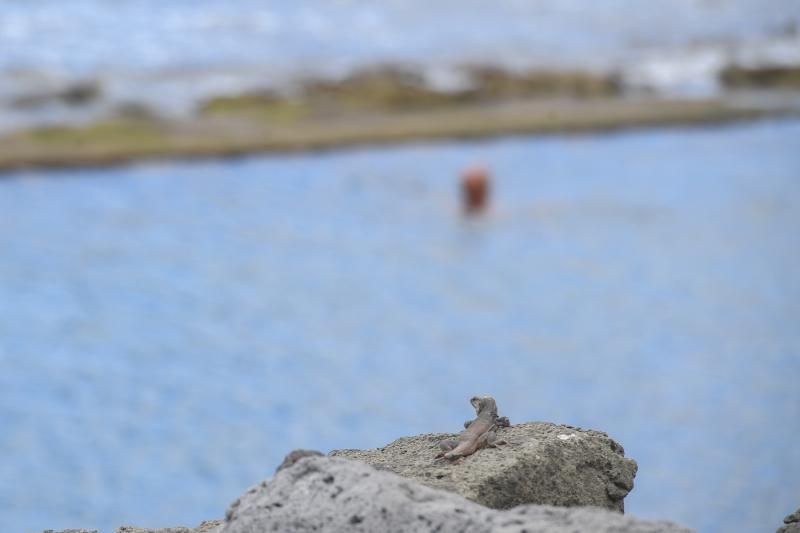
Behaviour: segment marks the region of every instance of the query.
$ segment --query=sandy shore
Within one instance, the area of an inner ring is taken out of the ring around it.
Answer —
[[[301,115],[251,112],[201,115],[184,121],[171,121],[149,117],[120,117],[78,127],[53,127],[17,132],[0,138],[0,172],[29,168],[85,167],[120,164],[145,159],[226,157],[261,152],[278,152],[325,149],[362,144],[470,138],[525,134],[547,134],[567,132],[589,132],[639,127],[712,124],[777,115],[798,115],[798,106],[745,104],[741,99],[724,98],[699,100],[629,99],[614,97],[579,99],[536,99],[487,104],[466,103],[406,111],[388,110],[356,110],[328,115]]]

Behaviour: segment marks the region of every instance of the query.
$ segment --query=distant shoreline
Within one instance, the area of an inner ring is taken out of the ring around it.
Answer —
[[[266,115],[257,110],[229,115],[215,114],[177,121],[145,116],[117,117],[88,125],[41,128],[0,136],[0,173],[29,169],[115,166],[143,160],[221,158],[260,153],[322,150],[355,145],[429,141],[434,140],[487,138],[499,136],[590,132],[649,127],[705,125],[755,119],[770,116],[799,116],[800,108],[796,105],[744,105],[741,101],[727,97],[697,100],[609,97],[591,98],[526,99],[492,103],[451,103],[413,110],[357,109],[330,116],[276,116],[274,108]]]

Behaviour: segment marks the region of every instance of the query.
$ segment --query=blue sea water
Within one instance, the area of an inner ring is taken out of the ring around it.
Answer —
[[[407,0],[369,1],[207,0],[0,0],[0,131],[46,123],[83,122],[136,102],[163,114],[184,116],[193,112],[202,100],[218,95],[283,86],[300,76],[341,76],[351,69],[394,61],[423,69],[433,85],[447,87],[459,84],[458,66],[486,63],[518,67],[615,70],[627,86],[674,95],[712,95],[718,90],[718,71],[732,63],[747,65],[795,65],[800,63],[800,2],[792,0],[648,0],[645,8],[640,0],[549,0],[523,1]],[[81,82],[98,83],[99,98],[78,107],[48,97]],[[32,96],[45,96],[39,105],[21,104]]]
[[[627,511],[639,517],[672,519],[705,532],[773,530],[800,502],[800,386],[800,121],[790,120],[705,128],[358,148],[312,154],[276,155],[206,162],[147,163],[125,168],[16,173],[0,178],[0,510],[3,531],[30,532],[47,528],[188,525],[223,516],[226,506],[248,486],[270,475],[285,453],[294,448],[378,447],[402,435],[455,430],[472,411],[466,399],[477,393],[492,393],[511,421],[546,420],[608,431],[639,464],[636,486],[625,502]],[[496,175],[493,205],[487,216],[466,221],[457,209],[456,175],[471,160],[484,161]]]
[[[334,63],[345,65],[391,60],[419,62],[436,61],[539,59],[582,63],[626,57],[633,51],[725,41],[730,44],[788,32],[800,21],[800,5],[790,0],[650,0],[645,10],[637,0],[540,0],[536,1],[500,0],[491,3],[459,0],[391,0],[379,3],[357,0],[292,2],[287,0],[168,0],[72,0],[67,3],[60,0],[14,1],[0,1],[0,72],[7,69],[43,68],[89,74],[102,70],[148,69],[265,64],[290,67],[300,62],[318,67]]]

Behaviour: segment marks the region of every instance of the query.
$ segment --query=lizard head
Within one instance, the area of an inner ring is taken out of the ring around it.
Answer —
[[[493,397],[489,396],[476,396],[470,399],[470,402],[475,409],[477,416],[486,413],[497,416],[497,410],[496,403]]]

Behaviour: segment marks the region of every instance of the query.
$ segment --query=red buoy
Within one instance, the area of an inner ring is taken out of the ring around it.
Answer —
[[[461,175],[461,187],[462,205],[466,214],[475,214],[484,210],[487,206],[490,194],[491,179],[488,171],[485,167],[478,165],[472,165],[463,171]]]

